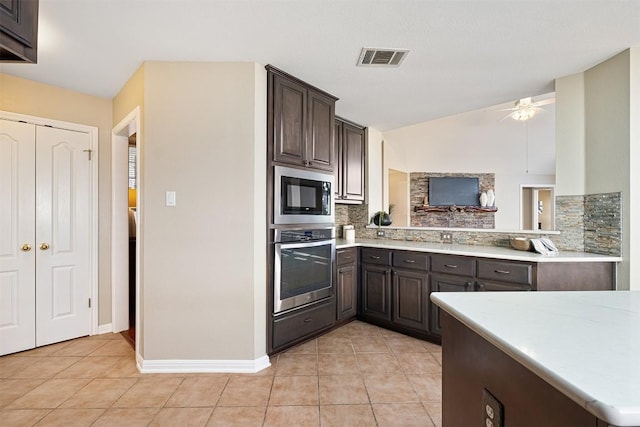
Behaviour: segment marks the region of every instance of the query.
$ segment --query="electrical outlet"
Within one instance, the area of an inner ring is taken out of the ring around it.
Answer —
[[[504,415],[504,408],[500,401],[486,389],[483,389],[483,397],[482,401],[483,411],[483,420],[482,425],[488,427],[504,427],[503,419]]]
[[[385,231],[383,230],[377,230],[376,233],[377,236],[380,237],[384,237],[385,235]]]
[[[442,232],[441,235],[441,242],[444,243],[452,243],[452,233],[450,232]]]

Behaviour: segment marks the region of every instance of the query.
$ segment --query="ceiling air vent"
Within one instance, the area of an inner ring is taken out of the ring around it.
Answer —
[[[407,49],[395,49],[373,48],[363,48],[358,60],[358,66],[387,67],[395,67],[399,66],[409,52]]]

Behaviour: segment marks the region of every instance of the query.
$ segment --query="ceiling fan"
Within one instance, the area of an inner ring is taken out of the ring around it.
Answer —
[[[508,114],[502,120],[510,117],[515,120],[524,122],[534,117],[538,111],[543,111],[541,107],[555,102],[555,98],[544,99],[544,100],[534,102],[531,97],[525,97],[514,102],[514,107],[500,110],[498,111],[512,111]]]

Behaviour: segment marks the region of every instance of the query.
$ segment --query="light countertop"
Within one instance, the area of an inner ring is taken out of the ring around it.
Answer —
[[[514,249],[502,247],[435,243],[379,239],[357,239],[353,242],[348,242],[343,239],[336,239],[336,249],[358,246],[427,252],[445,254],[469,256],[532,262],[621,262],[622,257],[594,254],[590,253],[561,251],[555,254],[545,255],[533,252],[519,251]]]
[[[597,417],[615,426],[640,426],[640,291],[602,291],[588,292],[572,291],[568,292],[520,292],[432,293],[431,298],[437,305]]]

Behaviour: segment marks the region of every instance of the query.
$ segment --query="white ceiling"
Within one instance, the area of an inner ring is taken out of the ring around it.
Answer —
[[[253,61],[278,67],[339,97],[336,114],[362,124],[386,130],[554,91],[554,78],[583,71],[631,46],[640,46],[640,1],[600,0],[508,0],[504,1],[408,0],[235,0],[40,0],[40,28],[38,64],[1,64],[0,70],[9,74],[111,99],[144,60],[179,61]],[[401,67],[380,69],[355,66],[361,47],[408,48],[410,52]]]

